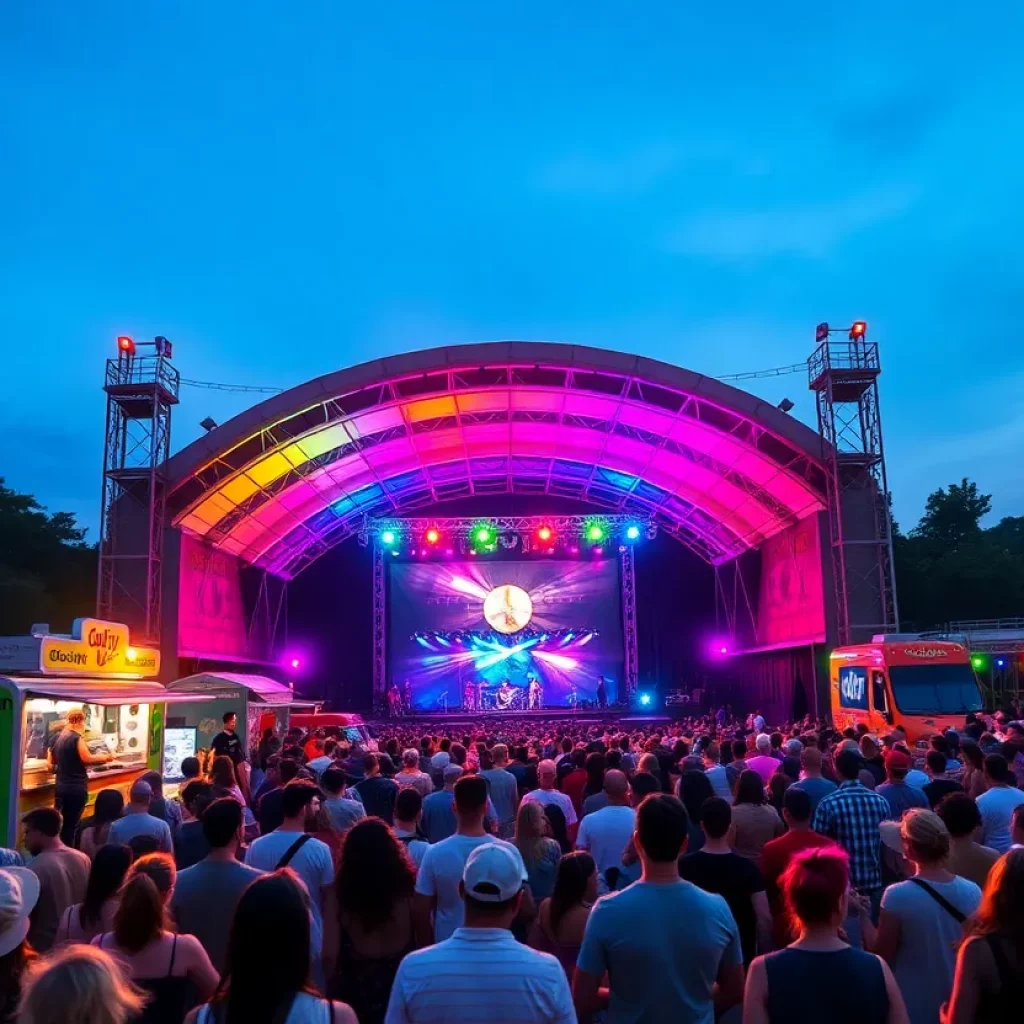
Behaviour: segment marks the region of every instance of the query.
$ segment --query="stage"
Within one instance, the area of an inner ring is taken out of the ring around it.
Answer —
[[[562,707],[519,712],[503,713],[468,711],[460,709],[432,712],[417,712],[411,715],[394,718],[374,719],[373,724],[381,729],[415,725],[421,723],[426,726],[440,722],[453,727],[458,726],[477,727],[485,723],[496,728],[504,722],[519,723],[530,721],[556,721],[561,724],[588,726],[601,725],[612,722],[622,725],[647,725],[673,722],[673,716],[668,713],[647,713],[631,712],[626,708],[586,709],[575,709]]]

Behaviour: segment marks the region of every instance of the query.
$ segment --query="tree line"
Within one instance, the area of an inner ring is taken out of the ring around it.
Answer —
[[[966,478],[929,494],[922,519],[906,534],[893,522],[895,568],[902,629],[925,630],[952,620],[1024,616],[1024,517],[1007,517],[984,529],[980,522],[991,510],[991,495],[981,494],[976,484]],[[49,513],[34,497],[8,488],[0,477],[0,635],[22,634],[35,622],[48,622],[54,631],[67,632],[73,619],[94,610],[98,548],[86,541],[86,529],[79,527],[73,514],[64,512]]]

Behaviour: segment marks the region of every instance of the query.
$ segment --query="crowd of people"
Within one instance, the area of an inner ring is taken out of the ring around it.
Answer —
[[[196,758],[181,765],[185,781],[172,799],[157,772],[138,777],[127,794],[101,790],[85,818],[77,798],[25,814],[21,850],[0,850],[0,1024],[249,1024],[531,1022],[789,1021],[827,1012],[829,1020],[961,1024],[1018,1019],[1024,1004],[1024,725],[979,716],[913,747],[898,729],[883,738],[806,719],[769,732],[759,711],[740,723],[722,711],[662,725],[513,718],[482,719],[468,732],[405,720],[384,724],[371,750],[332,730],[264,737],[248,757],[229,717],[206,774]],[[69,736],[59,755],[72,763],[79,744]]]

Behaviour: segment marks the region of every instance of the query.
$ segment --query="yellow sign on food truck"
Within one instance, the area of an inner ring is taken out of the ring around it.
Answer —
[[[45,674],[71,676],[85,673],[113,678],[137,678],[158,675],[160,654],[158,649],[131,645],[128,627],[124,624],[89,618],[74,620],[71,636],[43,636],[39,648],[39,670]]]

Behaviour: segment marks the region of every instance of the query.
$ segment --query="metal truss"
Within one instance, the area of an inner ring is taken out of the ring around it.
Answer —
[[[107,360],[104,387],[107,397],[97,593],[97,616],[126,623],[145,643],[158,644],[160,637],[162,582],[162,561],[167,495],[164,467],[170,451],[171,409],[178,403],[179,374],[163,354],[140,356],[121,351],[117,359]]]
[[[639,668],[637,626],[637,607],[634,566],[634,548],[629,545],[621,545],[619,550],[620,568],[621,601],[623,625],[624,659],[624,679],[628,696],[632,696],[638,686]]]
[[[375,711],[379,711],[386,707],[387,670],[387,618],[386,575],[384,565],[384,550],[376,544],[373,551],[372,588],[373,616],[372,623],[373,677],[373,702]]]
[[[873,633],[898,631],[899,619],[893,565],[891,524],[879,402],[878,378],[881,373],[878,344],[861,339],[838,341],[826,336],[808,361],[809,387],[816,395],[817,414],[827,472],[827,499],[839,644],[868,640]]]

